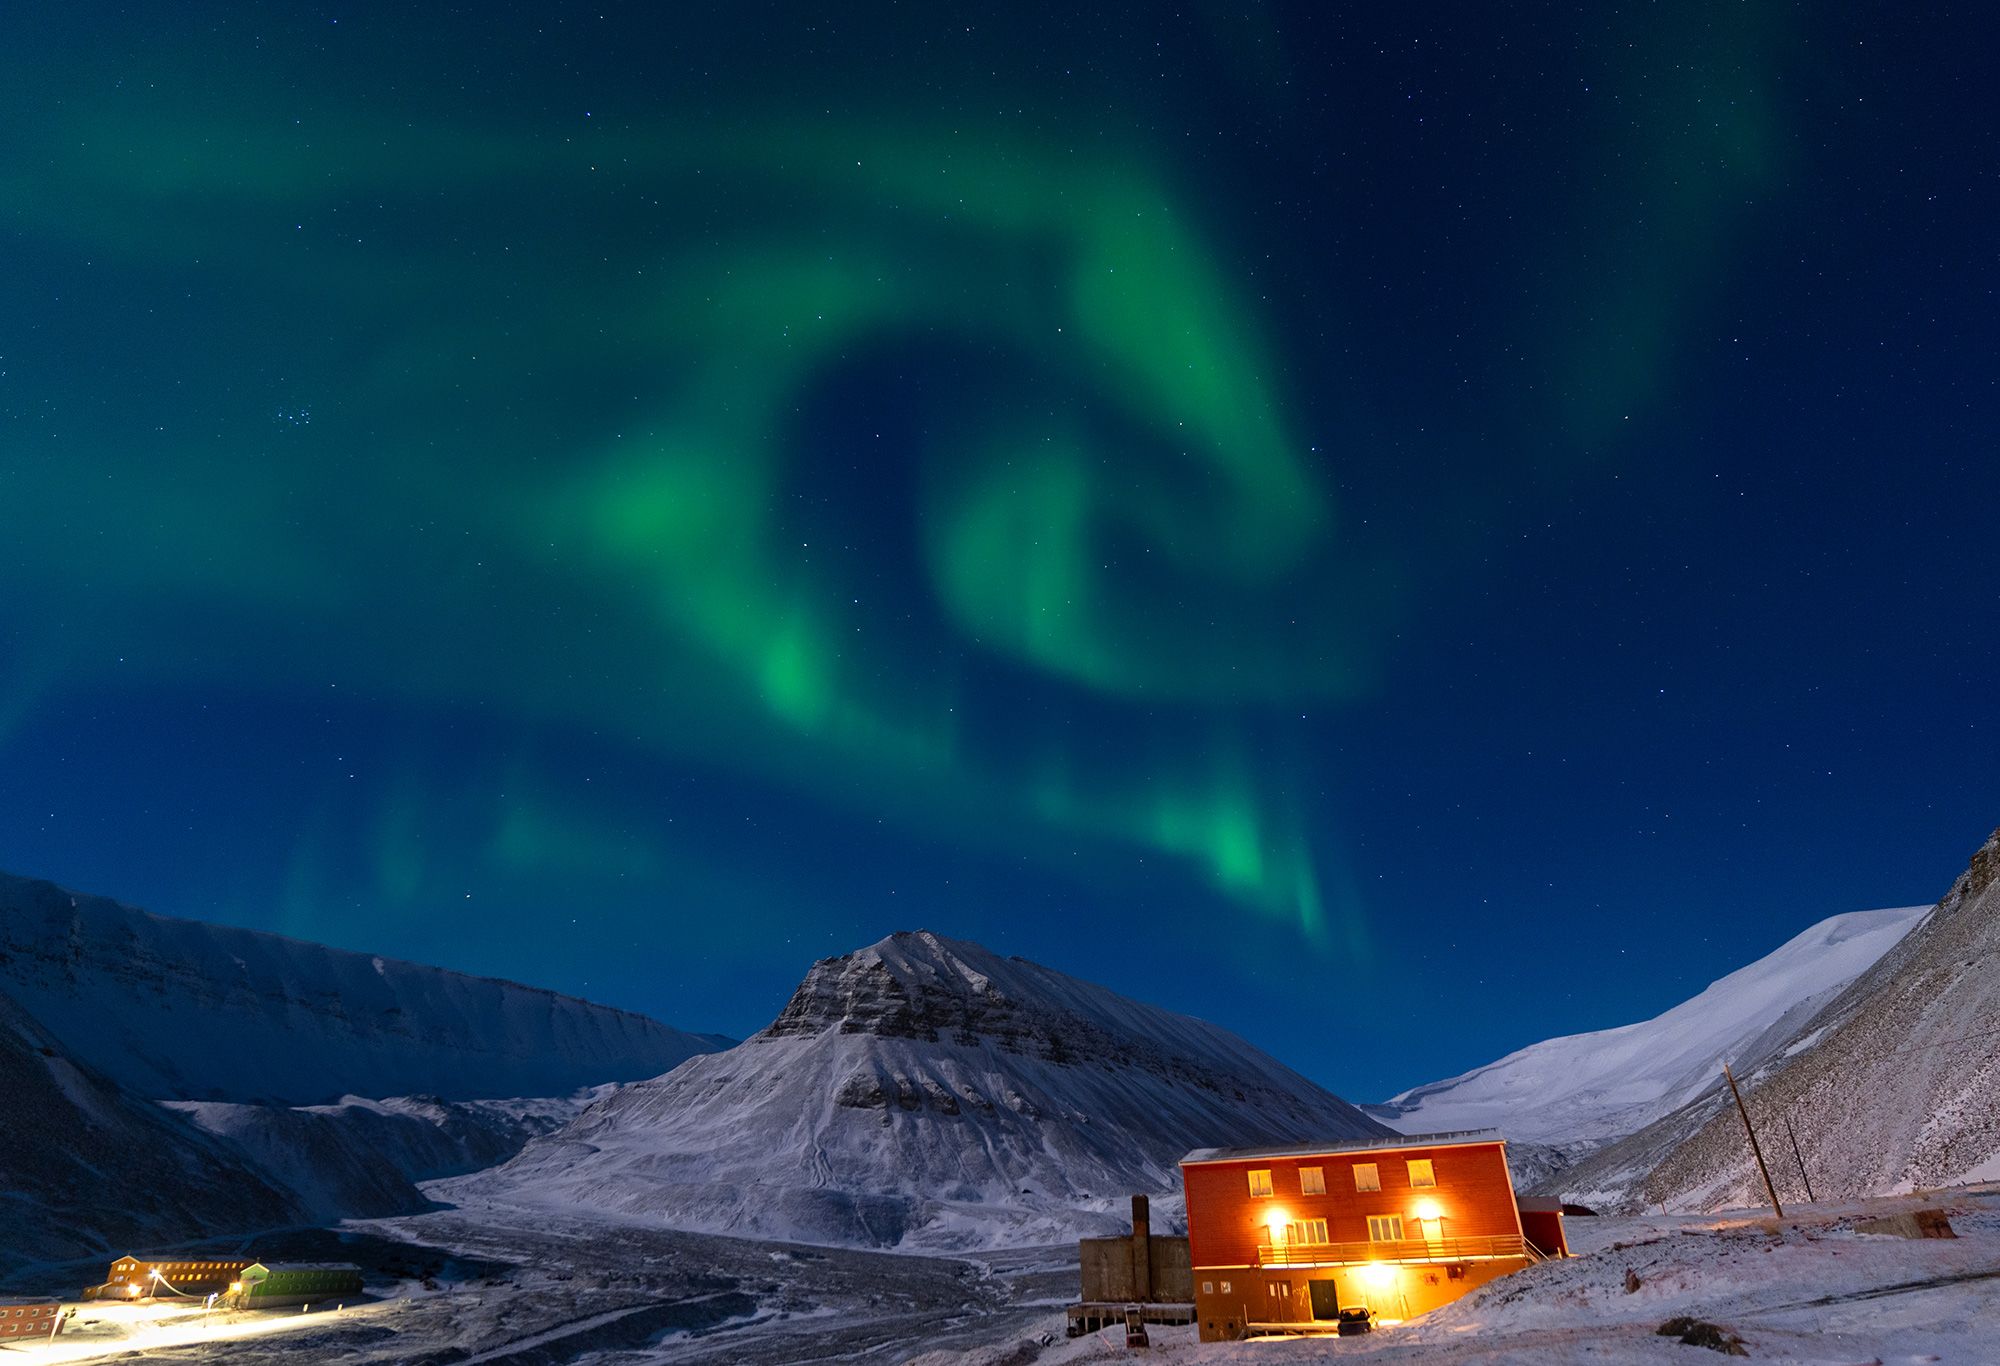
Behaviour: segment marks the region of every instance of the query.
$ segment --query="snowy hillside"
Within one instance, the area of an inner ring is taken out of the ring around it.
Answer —
[[[652,1076],[727,1041],[684,1033],[639,1015],[516,984],[335,949],[258,932],[153,915],[100,897],[72,894],[50,883],[0,874],[0,986],[68,1051],[137,1095],[160,1098],[316,1104],[349,1095],[431,1094],[455,1099],[568,1094],[580,1087]]]
[[[1178,1190],[1177,1160],[1193,1147],[1386,1133],[1355,1109],[1220,1028],[1129,999],[1045,967],[925,933],[900,933],[858,952],[817,962],[773,1025],[730,1051],[693,1059],[662,1078],[621,1090],[501,1168],[430,1188],[446,1200],[587,1208],[636,1215],[681,1228],[831,1243],[952,1247],[1053,1240],[1084,1226],[1119,1229],[1128,1193]]]
[[[0,993],[0,1277],[24,1262],[109,1254],[126,1243],[180,1240],[189,1229],[252,1228],[291,1223],[300,1217],[299,1205],[227,1147],[149,1101],[125,1094],[110,1079],[75,1061],[6,996]]]
[[[1645,1022],[1539,1042],[1459,1077],[1414,1088],[1366,1110],[1404,1133],[1495,1127],[1522,1144],[1549,1145],[1574,1154],[1639,1129],[1716,1085],[1722,1060],[1743,1071],[1766,1058],[1839,991],[1889,951],[1929,909],[1914,907],[1842,914],[1820,921],[1766,956],[1712,983],[1700,994]]]
[[[554,1131],[614,1088],[606,1086],[563,1098],[505,1101],[448,1102],[427,1096],[377,1100],[349,1097],[334,1105],[296,1108],[222,1102],[167,1102],[165,1107],[189,1118],[204,1131],[226,1141],[275,1182],[292,1192],[314,1220],[329,1221],[413,1212],[429,1206],[414,1183],[477,1171],[512,1158],[530,1138]]]
[[[1749,1110],[1766,1135],[1772,1174],[1781,1199],[1802,1199],[1807,1177],[1819,1199],[1853,1197],[2000,1177],[2000,911],[2000,832],[1995,832],[1941,902],[1913,930],[1744,1079]],[[1698,1210],[1763,1201],[1735,1111],[1697,1101],[1599,1154],[1566,1177],[1571,1187],[1626,1204]]]

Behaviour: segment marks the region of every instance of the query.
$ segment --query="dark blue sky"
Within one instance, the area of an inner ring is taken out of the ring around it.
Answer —
[[[792,6],[483,8],[422,20],[328,7],[73,8],[4,20],[0,105],[0,865],[148,906],[530,981],[735,1035],[765,1024],[812,959],[916,926],[982,941],[1229,1026],[1347,1096],[1374,1099],[1550,1035],[1642,1018],[1835,912],[1934,899],[2000,816],[1997,709],[1995,150],[1981,13],[1731,4],[1614,14],[1559,8],[1402,15],[1326,6],[875,8],[861,18]]]

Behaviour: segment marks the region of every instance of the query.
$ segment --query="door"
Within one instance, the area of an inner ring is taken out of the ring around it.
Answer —
[[[1309,1282],[1312,1317],[1316,1320],[1335,1320],[1338,1315],[1337,1288],[1335,1280],[1329,1277],[1325,1279],[1316,1279]]]

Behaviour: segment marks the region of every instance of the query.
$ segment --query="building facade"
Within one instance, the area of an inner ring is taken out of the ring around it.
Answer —
[[[338,1302],[355,1299],[362,1293],[363,1283],[359,1267],[348,1263],[255,1263],[245,1267],[229,1290],[227,1303],[232,1307],[249,1309],[272,1308],[321,1302]]]
[[[1378,1320],[1400,1320],[1426,1312],[1546,1255],[1525,1234],[1499,1134],[1489,1130],[1300,1147],[1202,1150],[1189,1155],[1182,1164],[1197,1316],[1203,1340],[1228,1340],[1267,1331],[1333,1331],[1340,1309],[1366,1306]]]
[[[131,1299],[156,1296],[163,1298],[202,1297],[227,1290],[243,1269],[253,1264],[250,1259],[221,1259],[207,1258],[161,1259],[126,1256],[112,1262],[105,1282],[86,1291],[86,1298]]]
[[[57,1300],[42,1298],[16,1298],[0,1297],[0,1342],[50,1338],[58,1332],[64,1317],[63,1306]]]

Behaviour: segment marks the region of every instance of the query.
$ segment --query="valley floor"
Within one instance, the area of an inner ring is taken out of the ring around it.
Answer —
[[[139,1351],[146,1362],[351,1363],[361,1366],[637,1366],[641,1363],[913,1362],[926,1366],[1052,1366],[1130,1359],[1119,1335],[1064,1339],[1062,1305],[1075,1294],[1074,1249],[1058,1247],[953,1259],[814,1248],[688,1234],[638,1225],[474,1208],[348,1226],[343,1243],[296,1251],[361,1259],[377,1275],[381,1298],[329,1312],[211,1317],[154,1315],[139,1323],[101,1322],[43,1348],[0,1348],[0,1361],[91,1361]],[[1196,1366],[1358,1360],[1452,1366],[1668,1363],[1689,1366],[1716,1359],[1653,1331],[1667,1319],[1688,1314],[1740,1337],[1752,1359],[1800,1363],[2000,1363],[2000,1189],[1938,1195],[1961,1237],[1918,1241],[1853,1233],[1853,1220],[1917,1203],[1906,1199],[1792,1210],[1782,1226],[1748,1219],[1673,1217],[1571,1220],[1578,1258],[1531,1268],[1424,1319],[1357,1338],[1200,1345],[1189,1330],[1154,1329],[1152,1357]]]

